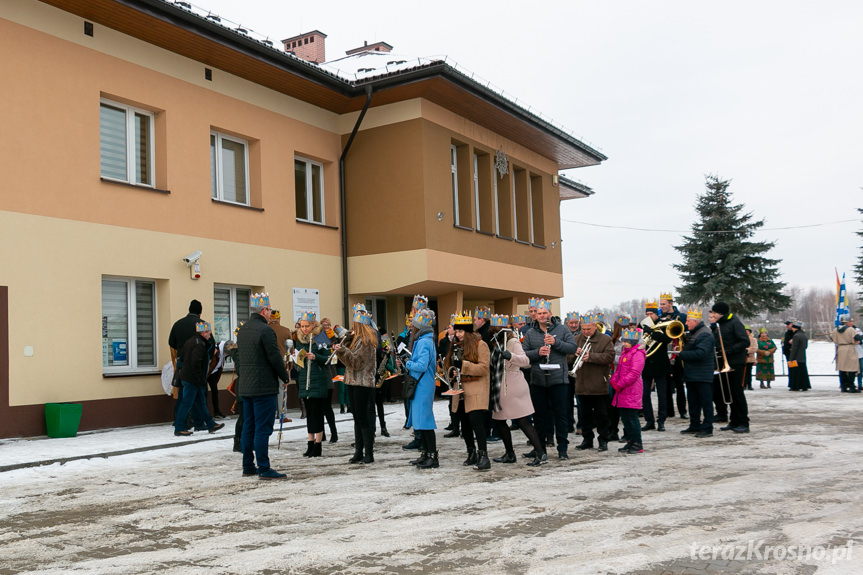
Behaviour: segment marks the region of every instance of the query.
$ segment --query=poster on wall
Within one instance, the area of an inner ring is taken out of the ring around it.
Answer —
[[[311,312],[315,313],[318,320],[321,320],[320,310],[319,293],[319,289],[303,288],[293,288],[293,321],[296,323],[303,312]]]

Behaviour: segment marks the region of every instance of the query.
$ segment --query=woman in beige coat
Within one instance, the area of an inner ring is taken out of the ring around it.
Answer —
[[[451,347],[444,361],[444,366],[448,373],[454,368],[458,371],[464,393],[458,396],[459,400],[453,402],[452,411],[460,415],[462,427],[462,434],[469,455],[462,465],[469,466],[473,465],[478,470],[490,469],[490,461],[487,455],[487,436],[485,421],[489,403],[489,371],[490,353],[487,345],[474,330],[472,315],[466,312],[456,317],[453,323],[455,334]]]
[[[831,339],[836,346],[836,367],[839,372],[840,386],[841,391],[854,393],[858,392],[855,386],[855,380],[859,367],[859,363],[856,351],[856,330],[850,325],[852,321],[849,314],[843,314],[840,318],[840,325],[831,334]]]

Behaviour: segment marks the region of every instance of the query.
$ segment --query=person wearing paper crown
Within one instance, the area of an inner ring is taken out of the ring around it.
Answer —
[[[490,461],[487,455],[487,440],[485,418],[489,404],[489,368],[490,354],[488,345],[474,331],[473,319],[467,310],[456,317],[453,324],[454,330],[454,338],[444,362],[444,368],[448,375],[453,367],[459,370],[464,393],[455,397],[460,399],[453,401],[452,410],[460,414],[461,418],[462,435],[469,455],[462,465],[471,466],[479,470],[490,469]]]
[[[272,309],[268,323],[276,334],[276,341],[282,356],[286,358],[287,352],[286,341],[292,339],[294,335],[291,329],[281,324],[281,315],[280,311],[276,309]],[[277,400],[279,407],[279,417],[282,417],[284,422],[291,422],[292,420],[284,415],[281,408],[286,400],[285,396],[288,392],[289,384],[280,386]],[[306,417],[305,405],[302,399],[299,399],[301,410],[301,417]],[[286,362],[286,368],[288,367]]]
[[[581,410],[577,403],[577,397],[575,393],[575,378],[569,374],[575,361],[576,355],[573,353],[567,355],[566,359],[567,363],[567,375],[569,394],[569,399],[567,405],[567,414],[569,421],[568,431],[580,434],[581,430]],[[581,316],[576,312],[568,312],[566,315],[565,325],[569,330],[575,340],[581,333]]]
[[[419,309],[412,321],[412,331],[411,338],[414,343],[411,355],[405,366],[410,375],[417,381],[415,392],[411,399],[407,426],[413,428],[415,433],[420,433],[421,451],[420,458],[410,462],[420,469],[439,468],[435,431],[436,427],[433,408],[436,372],[436,351],[434,331],[435,313],[428,309]]]
[[[322,446],[324,427],[325,404],[330,401],[331,393],[328,384],[331,379],[327,365],[331,352],[329,345],[319,343],[315,338],[322,333],[322,327],[317,321],[315,313],[306,311],[301,314],[298,321],[300,326],[294,335],[294,349],[298,352],[306,351],[302,367],[298,361],[297,384],[299,395],[306,405],[307,449],[303,454],[304,457],[320,457],[322,453]]]
[[[687,388],[689,420],[689,427],[680,432],[684,434],[693,434],[697,437],[712,437],[714,419],[713,402],[713,382],[716,359],[713,333],[702,321],[702,311],[690,309],[686,317],[687,333],[684,346],[681,351],[678,358],[682,364],[684,380]]]
[[[668,416],[674,418],[674,399],[676,395],[677,410],[681,418],[686,419],[688,407],[682,367],[675,354],[671,359],[672,373],[668,386]],[[659,321],[663,322],[676,320],[685,325],[686,315],[680,312],[673,302],[673,297],[670,291],[660,294],[659,303],[660,310]],[[674,340],[669,348],[673,351],[679,351],[683,343],[679,338]]]
[[[570,330],[552,315],[550,302],[543,299],[536,299],[535,319],[525,333],[522,345],[531,365],[529,384],[532,402],[535,410],[534,423],[540,438],[545,439],[555,432],[559,459],[567,459],[568,440],[567,436],[570,419],[567,412],[572,409],[569,401],[568,374],[566,356],[576,352],[575,341]],[[524,455],[534,459],[538,454],[535,449]]]
[[[210,415],[207,409],[205,395],[210,359],[208,354],[209,342],[212,332],[210,323],[199,321],[196,325],[196,333],[186,341],[181,350],[180,356],[182,363],[179,376],[183,390],[182,400],[178,410],[174,426],[175,436],[189,436],[193,433],[185,429],[185,423],[190,412],[195,411],[195,418],[200,418],[211,434],[223,428],[225,424],[217,424]]]
[[[374,462],[374,433],[373,420],[374,416],[375,378],[377,365],[376,356],[379,339],[378,333],[371,326],[371,316],[363,310],[357,310],[353,315],[352,329],[354,336],[350,344],[335,344],[333,348],[339,360],[346,365],[345,379],[354,420],[355,452],[349,463],[355,463],[369,464]]]
[[[237,396],[242,399],[244,422],[241,443],[243,454],[243,476],[257,476],[262,480],[285,479],[286,475],[272,469],[268,452],[270,436],[273,432],[273,422],[277,407],[277,396],[279,381],[288,382],[290,378],[277,344],[275,333],[268,324],[271,311],[268,294],[253,294],[250,299],[250,316],[240,329],[237,336],[239,367]]]
[[[530,390],[521,369],[530,365],[530,361],[526,356],[515,332],[507,329],[510,324],[509,315],[492,315],[490,323],[490,334],[492,338],[492,346],[490,364],[492,418],[505,447],[505,454],[492,460],[496,462],[509,464],[518,462],[514,451],[511,431],[506,422],[511,419],[516,428],[521,429],[529,439],[534,449],[535,457],[527,465],[535,467],[547,463],[546,447],[530,420],[534,410],[530,395]]]
[[[634,454],[643,452],[642,440],[638,412],[642,405],[642,370],[645,364],[645,352],[639,345],[640,333],[634,329],[627,329],[622,331],[620,340],[623,348],[614,373],[611,378],[610,383],[615,392],[611,405],[619,411],[627,442],[625,446],[618,450],[623,453]]]
[[[642,374],[643,380],[643,396],[642,401],[645,424],[641,429],[642,431],[657,430],[661,432],[665,432],[665,423],[668,416],[668,385],[672,369],[668,353],[668,344],[673,342],[663,329],[652,329],[659,321],[659,306],[654,302],[646,302],[645,307],[646,318],[642,325],[644,333],[648,335],[651,343],[651,348],[645,351],[653,351],[646,359]],[[654,413],[652,401],[652,392],[655,388],[657,397],[658,413]]]
[[[491,339],[489,335],[490,324],[489,323],[489,319],[491,315],[490,309],[486,306],[475,307],[473,323],[474,321],[474,333],[478,334],[485,343],[490,346],[491,344]]]
[[[600,314],[592,314],[582,320],[582,333],[576,340],[577,353],[581,353],[589,342],[590,346],[584,355],[582,363],[576,374],[576,391],[583,415],[582,426],[582,442],[575,448],[580,450],[593,449],[594,429],[596,429],[599,451],[607,451],[607,444],[609,437],[609,425],[608,408],[610,404],[608,378],[615,356],[614,344],[611,337],[598,331],[597,323],[604,322],[604,316]]]

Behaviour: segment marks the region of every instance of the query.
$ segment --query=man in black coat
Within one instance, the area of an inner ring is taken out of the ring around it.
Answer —
[[[237,337],[239,372],[237,396],[243,401],[244,424],[241,441],[243,456],[243,477],[256,475],[261,479],[285,479],[286,475],[271,469],[268,453],[269,436],[273,433],[273,424],[276,411],[279,380],[286,382],[290,379],[277,343],[275,333],[268,324],[271,313],[268,294],[253,294],[250,304],[251,317],[240,328]]]
[[[681,362],[675,357],[671,359],[672,369],[672,374],[668,386],[668,413],[669,417],[674,417],[673,403],[676,391],[676,396],[677,408],[681,418],[686,419],[687,415],[687,401]],[[672,293],[662,293],[659,300],[660,312],[659,322],[663,322],[676,320],[685,325],[687,316],[680,312],[676,306],[673,305]],[[679,346],[681,342],[678,339],[674,345]]]
[[[724,302],[716,302],[710,312],[710,319],[713,324],[715,347],[720,358],[724,354],[732,371],[725,373],[720,373],[716,376],[714,398],[717,409],[717,420],[723,420],[727,409],[722,395],[730,393],[731,406],[729,424],[720,430],[731,430],[737,433],[749,433],[748,407],[743,388],[746,365],[747,351],[750,345],[749,337],[741,321],[731,313],[729,305]],[[729,390],[719,379],[727,377]]]
[[[186,419],[190,412],[195,412],[195,419],[200,419],[211,434],[223,428],[225,424],[216,424],[207,411],[205,393],[210,360],[208,351],[211,334],[210,325],[206,322],[197,322],[196,327],[196,333],[184,343],[177,363],[180,367],[179,376],[183,392],[175,420],[175,436],[187,436],[192,435],[191,431],[186,430]]]
[[[668,344],[671,340],[662,329],[652,329],[659,321],[659,308],[655,302],[648,302],[645,309],[647,317],[642,324],[646,339],[649,335],[651,346],[644,351],[649,354],[646,358],[642,376],[643,387],[642,408],[645,421],[642,431],[652,430],[665,431],[665,422],[668,415],[669,405],[667,389],[671,372],[671,366],[668,354]],[[652,391],[655,387],[658,406],[658,419],[654,414],[652,403]]]
[[[688,428],[680,432],[684,434],[693,434],[700,438],[712,436],[714,416],[713,403],[713,384],[715,363],[714,340],[711,330],[703,324],[701,311],[690,310],[686,319],[687,333],[684,346],[677,359],[682,365],[684,378],[687,388],[690,423]]]
[[[188,314],[174,323],[169,334],[169,345],[174,366],[175,374],[179,374],[182,367],[182,360],[180,352],[187,341],[196,335],[196,324],[201,321],[202,303],[194,298],[190,303],[188,309]],[[180,378],[175,376],[174,380],[176,388],[176,398],[174,412],[174,421],[176,426],[178,412],[183,399],[183,387],[180,383]],[[205,429],[203,420],[198,416],[197,411],[192,410],[192,422],[196,431]],[[189,423],[184,420],[183,424]]]

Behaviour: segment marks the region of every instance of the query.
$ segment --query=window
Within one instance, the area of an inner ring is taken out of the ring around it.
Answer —
[[[545,245],[545,237],[543,199],[543,195],[542,176],[531,174],[529,182],[530,186],[531,216],[532,225],[531,234],[531,242],[535,245]]]
[[[532,221],[530,199],[529,181],[527,177],[527,171],[521,168],[514,167],[513,172],[512,184],[513,188],[513,214],[515,222],[514,229],[515,233],[514,240],[526,243],[531,243],[532,233]]]
[[[234,340],[234,330],[242,323],[250,318],[250,300],[252,289],[248,287],[222,286],[214,286],[213,334],[216,341]]]
[[[366,308],[371,314],[373,319],[377,326],[387,332],[387,327],[386,298],[377,296],[366,296],[365,301]]]
[[[100,107],[100,149],[101,177],[137,185],[154,187],[154,139],[153,135],[154,123],[154,113],[102,99]]]
[[[152,371],[158,367],[156,355],[156,316],[155,281],[121,278],[102,278],[102,328],[103,350],[103,371],[107,373],[113,372]]]
[[[472,184],[470,178],[470,160],[468,145],[453,143],[451,147],[451,175],[453,198],[453,220],[455,226],[471,229],[472,214],[471,213],[473,200],[472,195]]]
[[[476,216],[476,222],[475,227],[477,231],[493,234],[495,230],[496,220],[491,180],[492,174],[491,155],[482,153],[473,153],[473,179],[474,205]]]
[[[295,188],[296,218],[305,221],[325,224],[324,209],[323,180],[323,164],[297,157],[295,161]]]
[[[212,196],[215,200],[246,205],[250,205],[248,175],[249,168],[248,159],[248,142],[213,131],[210,135],[211,157],[211,184]]]

